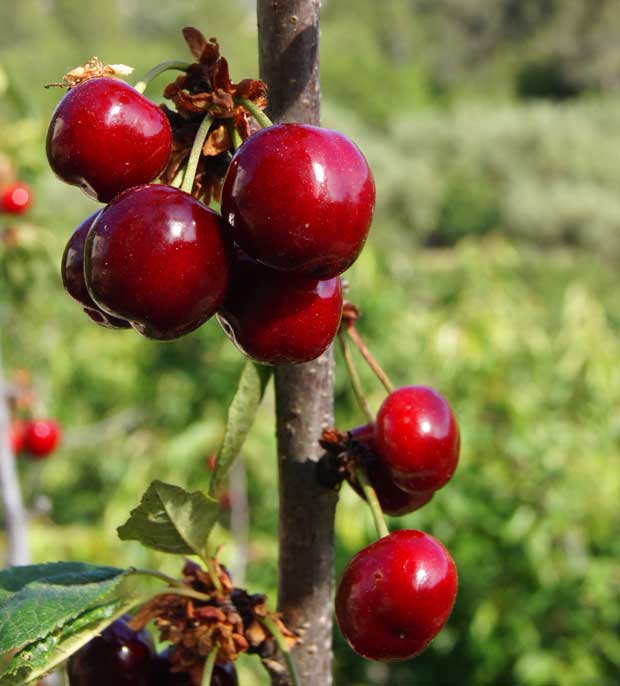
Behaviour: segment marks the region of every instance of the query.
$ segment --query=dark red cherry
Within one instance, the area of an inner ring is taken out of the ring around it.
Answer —
[[[32,194],[30,189],[26,184],[19,182],[11,184],[3,190],[0,196],[0,209],[5,213],[18,215],[26,212],[32,203]]]
[[[129,321],[138,332],[149,338],[167,340],[179,337],[197,328],[212,316],[223,300],[228,284],[231,251],[223,233],[223,222],[219,216],[185,192],[166,185],[144,185],[125,192],[114,199],[102,212],[89,231],[84,251],[86,284],[91,297],[104,312]]]
[[[238,254],[233,265],[230,287],[217,316],[221,326],[234,343],[248,356],[261,363],[275,365],[295,364],[315,359],[327,349],[338,331],[343,305],[341,283],[338,277],[325,280],[275,271],[242,254]]]
[[[101,77],[90,79],[69,90],[58,104],[52,116],[47,135],[47,158],[52,169],[64,182],[81,187],[86,193],[102,202],[108,202],[117,194],[129,188],[152,181],[162,172],[170,157],[172,137],[169,123],[162,110],[126,83],[114,78]]]
[[[163,651],[165,652],[156,657],[152,664],[151,672],[152,678],[150,682],[150,686],[201,686],[202,674],[202,669],[194,669],[191,675],[186,672],[172,672],[169,657],[169,651]],[[227,662],[223,664],[216,664],[213,669],[210,686],[238,686],[238,681],[236,669],[232,662]]]
[[[457,467],[460,447],[460,437],[458,425],[449,404],[437,391],[425,386],[409,386],[397,389],[386,398],[378,412],[375,428],[376,449],[385,463],[391,469],[395,481],[401,488],[415,492],[439,489],[449,481]]]
[[[69,686],[151,686],[150,677],[150,667],[153,656],[152,644],[147,633],[143,631],[137,633],[131,630],[123,619],[119,619],[84,646],[69,659],[68,668]]]
[[[351,561],[345,570],[337,590],[335,604],[336,616],[341,632],[354,651],[366,659],[387,661],[409,659],[422,652],[446,624],[455,602],[458,583],[456,567],[447,549],[434,537],[416,530],[399,530],[381,539],[359,552]]]
[[[80,304],[91,320],[100,325],[107,328],[123,329],[130,328],[130,324],[126,320],[118,319],[102,311],[92,299],[86,287],[84,275],[84,246],[87,234],[94,221],[99,215],[101,211],[99,210],[87,218],[75,229],[68,242],[64,251],[61,264],[61,273],[64,287],[67,292],[74,300]]]
[[[434,495],[434,491],[414,492],[403,491],[395,482],[390,469],[381,459],[376,450],[374,436],[374,423],[355,428],[350,431],[351,438],[362,445],[367,451],[366,469],[369,480],[377,495],[382,511],[386,514],[393,516],[401,516],[417,510],[430,501]],[[349,483],[358,494],[365,499],[364,493],[356,480],[349,478]]]
[[[61,430],[60,426],[55,420],[43,419],[26,421],[23,431],[23,449],[29,453],[32,457],[40,459],[46,458],[55,450],[60,442],[61,436]]]
[[[247,139],[234,156],[226,177],[222,194],[222,215],[229,222],[234,241],[252,257],[275,269],[326,278],[334,277],[344,271],[356,260],[364,245],[373,215],[375,196],[374,180],[366,160],[357,147],[345,136],[335,131],[301,124],[283,124],[261,130]]]

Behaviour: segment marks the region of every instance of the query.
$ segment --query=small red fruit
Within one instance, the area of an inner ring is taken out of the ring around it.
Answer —
[[[250,256],[272,268],[322,278],[331,278],[346,270],[356,259],[363,248],[373,215],[375,196],[374,180],[366,160],[358,148],[345,136],[333,130],[293,123],[274,126],[259,131],[246,140],[234,156],[226,177],[222,194],[222,216],[228,221],[234,241]]]
[[[337,590],[335,604],[337,621],[345,638],[354,651],[366,659],[388,661],[409,659],[422,652],[446,624],[455,602],[458,583],[456,567],[447,549],[434,537],[416,530],[399,530],[381,539],[359,552],[351,561],[345,570]]]
[[[368,479],[375,491],[383,513],[393,516],[401,516],[413,512],[429,502],[434,495],[434,491],[412,492],[405,491],[396,484],[391,471],[382,460],[376,451],[374,436],[374,423],[355,428],[350,431],[351,438],[363,446],[368,451],[366,465]],[[349,478],[349,483],[359,496],[365,499],[363,491],[356,480]]]
[[[223,329],[240,350],[253,359],[264,364],[277,365],[295,364],[315,359],[325,351],[337,333],[341,318],[343,301],[341,283],[338,277],[326,280],[274,271],[244,255],[238,255],[233,266],[230,286],[224,302],[218,311],[217,318]]]
[[[52,116],[48,131],[46,148],[49,164],[56,175],[69,184],[81,187],[86,193],[102,202],[108,202],[117,194],[129,188],[152,181],[162,172],[170,157],[172,137],[170,125],[162,110],[126,83],[114,78],[100,77],[90,79],[69,90],[58,104]]]
[[[460,437],[458,425],[449,404],[437,391],[424,386],[407,386],[395,390],[384,401],[378,413],[375,426],[375,437],[376,449],[385,463],[391,470],[395,481],[401,488],[414,492],[437,490],[449,481],[457,467],[460,447]]]
[[[68,294],[81,305],[87,315],[96,323],[106,328],[123,329],[130,328],[130,324],[125,320],[116,318],[102,311],[92,299],[86,287],[84,275],[84,245],[89,229],[99,215],[101,211],[99,210],[87,218],[75,229],[68,242],[62,257],[61,272],[64,287]]]
[[[123,619],[118,619],[101,633],[69,658],[68,667],[69,686],[151,686],[150,672],[153,655],[152,643],[147,631],[133,632]]]
[[[57,447],[61,438],[61,430],[59,424],[53,420],[33,420],[26,422],[24,428],[24,434],[23,447],[31,456],[41,459],[49,456]]]
[[[130,322],[134,329],[146,337],[161,340],[177,338],[197,328],[213,315],[222,302],[228,285],[231,250],[223,234],[223,222],[219,216],[185,192],[166,185],[144,185],[129,190],[118,196],[103,210],[88,232],[84,251],[86,284],[91,297],[103,311]]]
[[[26,212],[32,203],[32,194],[29,186],[20,182],[12,184],[5,188],[0,196],[0,207],[3,212],[10,214],[20,215]]]

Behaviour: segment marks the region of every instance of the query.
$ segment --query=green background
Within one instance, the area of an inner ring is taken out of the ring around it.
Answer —
[[[620,249],[620,97],[620,7],[612,0],[445,0],[329,0],[324,3],[322,34],[323,120],[356,140],[374,168],[378,192],[376,217],[366,251],[347,275],[350,297],[363,311],[360,330],[397,384],[430,384],[449,398],[459,419],[463,441],[461,463],[453,481],[419,512],[390,522],[392,527],[418,527],[439,537],[452,552],[460,572],[460,590],[453,617],[429,650],[414,661],[390,665],[366,663],[351,652],[335,630],[336,686],[613,686],[620,672],[620,547],[618,509],[620,486],[620,300],[617,296]],[[45,164],[44,141],[47,120],[61,93],[42,87],[92,56],[134,66],[138,75],[160,60],[188,57],[179,29],[188,23],[218,37],[236,80],[257,74],[254,6],[241,1],[155,3],[144,0],[80,3],[75,0],[25,0],[0,5],[0,150],[34,189],[35,207],[21,220],[0,216],[0,227],[15,226],[19,245],[0,244],[0,325],[7,375],[25,367],[33,376],[38,415],[56,417],[66,429],[62,449],[43,465],[20,460],[20,473],[31,512],[31,541],[35,561],[68,560],[159,567],[176,575],[178,561],[117,540],[115,532],[153,477],[194,488],[209,483],[206,457],[216,449],[242,360],[213,321],[177,342],[157,345],[129,332],[109,332],[92,325],[62,291],[57,265],[71,229],[96,206],[78,191],[56,180]],[[214,537],[226,544],[221,555],[254,592],[276,593],[277,514],[272,390],[268,392],[232,487],[238,498],[246,475],[251,529],[244,544],[243,527],[225,511]],[[337,571],[374,536],[367,508],[344,486],[337,515]],[[344,430],[362,423],[338,358],[337,425]],[[267,683],[254,660],[245,657],[240,664],[242,686]],[[383,399],[382,389],[364,369],[363,379],[375,409]],[[158,102],[165,75],[148,92]]]

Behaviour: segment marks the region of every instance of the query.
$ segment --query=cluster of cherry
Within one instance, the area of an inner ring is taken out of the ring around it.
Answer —
[[[458,581],[455,564],[446,548],[434,537],[417,530],[380,531],[385,524],[379,521],[380,539],[358,553],[345,569],[336,593],[336,615],[341,631],[353,649],[368,660],[400,660],[414,657],[424,650],[446,624],[456,599]],[[385,399],[373,423],[352,429],[344,440],[340,457],[346,463],[345,475],[352,487],[365,499],[368,493],[385,514],[400,516],[418,509],[430,501],[434,494],[450,480],[457,466],[460,447],[460,434],[456,420],[447,401],[433,389],[423,386],[408,386],[395,389]]]
[[[249,137],[233,156],[222,189],[221,216],[183,190],[169,185],[151,183],[165,168],[171,153],[171,128],[161,109],[123,81],[104,76],[91,78],[70,89],[57,106],[48,129],[47,152],[51,167],[62,180],[80,187],[107,206],[81,222],[69,240],[61,264],[65,288],[95,322],[111,328],[132,328],[147,337],[160,340],[174,339],[195,329],[215,314],[228,336],[250,357],[265,364],[289,364],[310,361],[325,351],[338,331],[343,306],[340,274],[356,260],[366,240],[374,210],[375,190],[373,176],[361,151],[347,138],[336,131],[298,124],[271,125]]]

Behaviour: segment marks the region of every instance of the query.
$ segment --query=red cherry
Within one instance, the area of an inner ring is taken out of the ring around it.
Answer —
[[[84,275],[84,246],[87,234],[91,226],[102,211],[99,210],[87,218],[75,229],[68,242],[62,257],[61,272],[64,287],[68,294],[83,307],[85,313],[96,323],[107,328],[114,328],[119,329],[130,328],[130,324],[126,320],[118,319],[102,311],[92,299],[86,287]]]
[[[11,423],[8,434],[11,448],[14,455],[19,455],[24,450],[25,436],[25,425],[23,421],[16,420]]]
[[[61,438],[61,430],[59,424],[53,420],[33,420],[26,422],[24,428],[24,434],[23,447],[31,456],[41,459],[49,456],[57,447]]]
[[[459,428],[449,404],[437,391],[424,386],[409,386],[397,389],[386,398],[378,412],[375,428],[376,449],[385,463],[392,471],[394,479],[401,488],[415,492],[437,490],[446,484],[452,476],[458,463],[460,444]]]
[[[17,215],[22,214],[28,210],[32,202],[32,194],[28,185],[18,182],[12,184],[4,189],[0,197],[0,206],[3,212]]]
[[[218,311],[217,318],[223,329],[240,350],[258,362],[274,365],[294,364],[313,360],[325,351],[337,333],[342,313],[342,291],[339,277],[326,280],[278,272],[258,263],[245,255],[239,254],[233,265],[230,287],[223,304]]]
[[[336,593],[335,607],[338,624],[345,638],[354,651],[367,659],[388,661],[409,659],[421,653],[436,636],[446,623],[454,605],[458,583],[456,567],[447,549],[434,537],[416,530],[399,530],[381,539],[359,552],[351,561],[345,570]]]
[[[172,137],[170,125],[162,110],[126,83],[115,78],[102,77],[90,79],[69,90],[58,104],[52,116],[47,135],[47,158],[52,169],[64,182],[81,187],[86,193],[102,202],[108,202],[117,194],[129,188],[152,181],[162,172],[170,157]]]
[[[86,284],[91,297],[104,312],[129,321],[138,332],[149,338],[167,340],[179,337],[197,328],[212,316],[223,300],[228,283],[231,250],[223,236],[223,222],[219,216],[185,192],[165,185],[144,185],[125,192],[114,199],[102,212],[89,231],[84,251]]]
[[[250,256],[275,269],[326,278],[334,277],[344,271],[356,260],[364,245],[372,219],[375,197],[374,180],[366,160],[357,147],[345,136],[335,131],[299,124],[283,124],[261,130],[247,139],[234,156],[225,180],[222,195],[222,215],[229,222],[234,239]]]
[[[382,511],[386,514],[393,516],[401,516],[412,512],[420,508],[433,498],[434,490],[414,493],[402,490],[395,482],[390,470],[376,452],[374,436],[374,423],[355,428],[350,431],[351,438],[359,443],[369,451],[369,459],[366,465],[368,478],[377,495]],[[365,500],[365,496],[357,481],[349,480],[350,486]]]
[[[150,675],[150,667],[153,657],[152,641],[146,631],[133,632],[123,619],[118,619],[101,633],[69,658],[68,667],[69,686],[142,686],[151,686]]]

